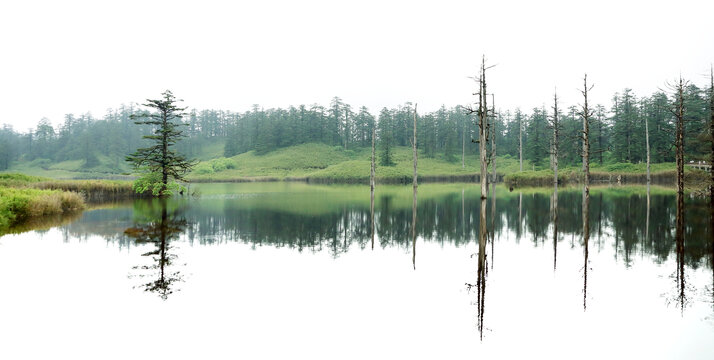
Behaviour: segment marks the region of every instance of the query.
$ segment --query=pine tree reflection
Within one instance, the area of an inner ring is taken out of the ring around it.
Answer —
[[[133,270],[148,271],[153,274],[140,273],[137,277],[157,276],[157,279],[140,285],[147,291],[156,293],[165,301],[172,292],[174,284],[183,280],[179,271],[167,271],[176,259],[176,255],[169,252],[173,248],[169,243],[186,230],[187,221],[179,216],[180,211],[174,210],[170,212],[167,207],[167,199],[160,199],[152,202],[137,202],[134,210],[140,220],[133,226],[124,231],[125,236],[135,239],[136,244],[154,244],[157,248],[141,255],[153,258],[154,263],[150,265],[135,266]]]

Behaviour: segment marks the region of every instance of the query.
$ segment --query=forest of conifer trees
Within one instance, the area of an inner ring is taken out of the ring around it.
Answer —
[[[245,112],[191,109],[184,119],[186,139],[177,145],[177,149],[190,157],[198,156],[205,145],[219,142],[225,144],[223,156],[228,157],[251,151],[259,155],[281,148],[310,142],[322,143],[348,150],[370,146],[372,129],[376,126],[380,165],[391,165],[390,154],[394,146],[408,146],[414,106],[408,102],[395,108],[384,108],[374,113],[365,107],[354,107],[335,96],[327,107],[315,104],[266,109],[258,105]],[[80,160],[87,171],[118,173],[128,171],[123,158],[143,144],[142,137],[152,130],[134,125],[130,115],[140,112],[135,105],[123,105],[118,108],[108,110],[104,116],[67,114],[57,126],[45,117],[30,129],[15,129],[8,125],[0,127],[0,171],[11,168],[19,162],[41,167],[65,160]],[[670,107],[672,99],[660,90],[648,96],[637,96],[629,88],[613,95],[610,105],[596,105],[590,127],[592,164],[645,162],[645,119],[649,122],[652,162],[673,162],[674,125]],[[549,167],[550,147],[553,138],[548,119],[552,108],[544,106],[538,108],[498,110],[495,120],[497,155],[517,158],[519,153],[519,124],[523,132],[523,156],[538,169]],[[476,137],[474,119],[461,105],[449,108],[443,106],[435,111],[419,113],[417,122],[420,156],[460,162],[463,142],[467,154],[478,153],[478,145],[470,141]],[[709,99],[706,90],[691,84],[686,88],[685,151],[687,160],[705,160],[709,154],[708,143]],[[565,110],[560,114],[559,161],[561,166],[580,164],[582,144],[578,134],[583,125],[575,104],[565,104]]]

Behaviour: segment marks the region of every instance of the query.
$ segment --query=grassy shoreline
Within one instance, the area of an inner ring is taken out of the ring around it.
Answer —
[[[82,210],[90,203],[139,197],[133,191],[131,182],[125,181],[95,180],[57,180],[15,173],[0,173],[0,233],[4,233],[10,229],[45,216],[54,215],[63,215]]]

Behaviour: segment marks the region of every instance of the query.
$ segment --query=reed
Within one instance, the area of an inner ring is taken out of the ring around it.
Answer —
[[[42,181],[29,184],[28,186],[36,189],[51,190],[61,190],[81,194],[88,202],[94,202],[132,198],[146,197],[144,195],[135,193],[132,187],[132,183],[128,181],[92,180],[51,180],[47,181]]]
[[[85,205],[83,197],[77,193],[54,190],[44,190],[25,188],[12,188],[0,187],[0,232],[11,227],[22,223],[31,219],[43,216],[61,214],[83,209]]]

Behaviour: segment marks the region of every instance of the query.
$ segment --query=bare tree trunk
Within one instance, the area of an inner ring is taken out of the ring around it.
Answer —
[[[558,103],[557,92],[554,95],[554,104],[553,111],[554,109],[553,119],[551,123],[553,130],[553,137],[552,152],[554,175],[554,187],[556,195],[556,201],[557,199],[558,177],[558,160],[559,138],[559,126],[558,111]]]
[[[599,150],[598,148],[599,162],[601,166],[603,163],[603,156],[604,150],[602,146],[603,138],[602,133],[603,135],[603,129],[602,127],[603,123],[602,114],[601,111],[598,115],[598,144]]]
[[[487,148],[488,134],[488,115],[487,98],[485,74],[485,57],[483,57],[479,78],[479,90],[478,94],[479,98],[478,117],[479,144],[480,162],[480,171],[481,197],[485,199],[487,196],[488,189],[487,185],[488,167],[488,152]]]
[[[589,158],[590,154],[589,147],[590,149],[589,138],[589,121],[593,113],[588,106],[588,92],[592,89],[592,85],[588,88],[587,81],[587,74],[584,75],[584,90],[580,92],[584,95],[584,103],[582,106],[582,110],[581,115],[583,119],[583,129],[582,133],[583,147],[583,161],[584,183],[585,192],[589,195],[589,188],[590,186],[589,181],[590,173]]]
[[[676,152],[675,153],[677,172],[677,193],[683,196],[684,184],[684,126],[683,122],[685,109],[684,104],[684,82],[680,76],[678,84],[676,86],[676,100],[674,114],[676,118],[675,143]]]
[[[497,122],[495,108],[495,101],[493,93],[492,95],[492,111],[491,109],[492,117],[492,125],[490,130],[491,134],[491,155],[492,175],[491,179],[493,184],[497,181],[496,164],[496,134]],[[493,189],[495,190],[495,186]]]
[[[714,212],[714,67],[712,67],[710,71],[710,117],[711,115],[710,124],[711,146],[710,171],[711,178],[710,191],[710,201],[712,205]],[[714,254],[713,256],[713,262],[714,260]]]
[[[646,162],[647,160],[646,169],[646,177],[648,190],[651,182],[650,165],[651,156],[650,158],[650,154],[649,134],[648,125],[648,120],[645,116],[644,122],[645,120],[645,129],[646,135],[645,133],[646,143]]]
[[[372,133],[372,143],[370,179],[370,203],[371,225],[371,241],[372,249],[374,249],[375,225],[374,217],[375,191],[375,143],[375,129],[373,126]]]
[[[412,234],[413,256],[413,267],[415,270],[416,248],[416,232],[417,210],[417,189],[418,185],[417,180],[417,158],[418,160],[417,151],[417,104],[415,104],[413,119],[413,138],[412,142],[413,154],[413,197],[412,220]]]
[[[519,132],[519,156],[520,170],[522,173],[523,169],[523,154],[522,133],[523,128],[522,123],[522,118],[520,115],[518,120]]]
[[[466,127],[464,127],[462,131],[462,169],[465,169],[465,137]]]
[[[417,180],[417,161],[418,157],[417,152],[417,104],[415,104],[413,119],[413,138],[412,142],[413,154],[413,186],[415,195],[416,197],[417,185],[418,187]]]

